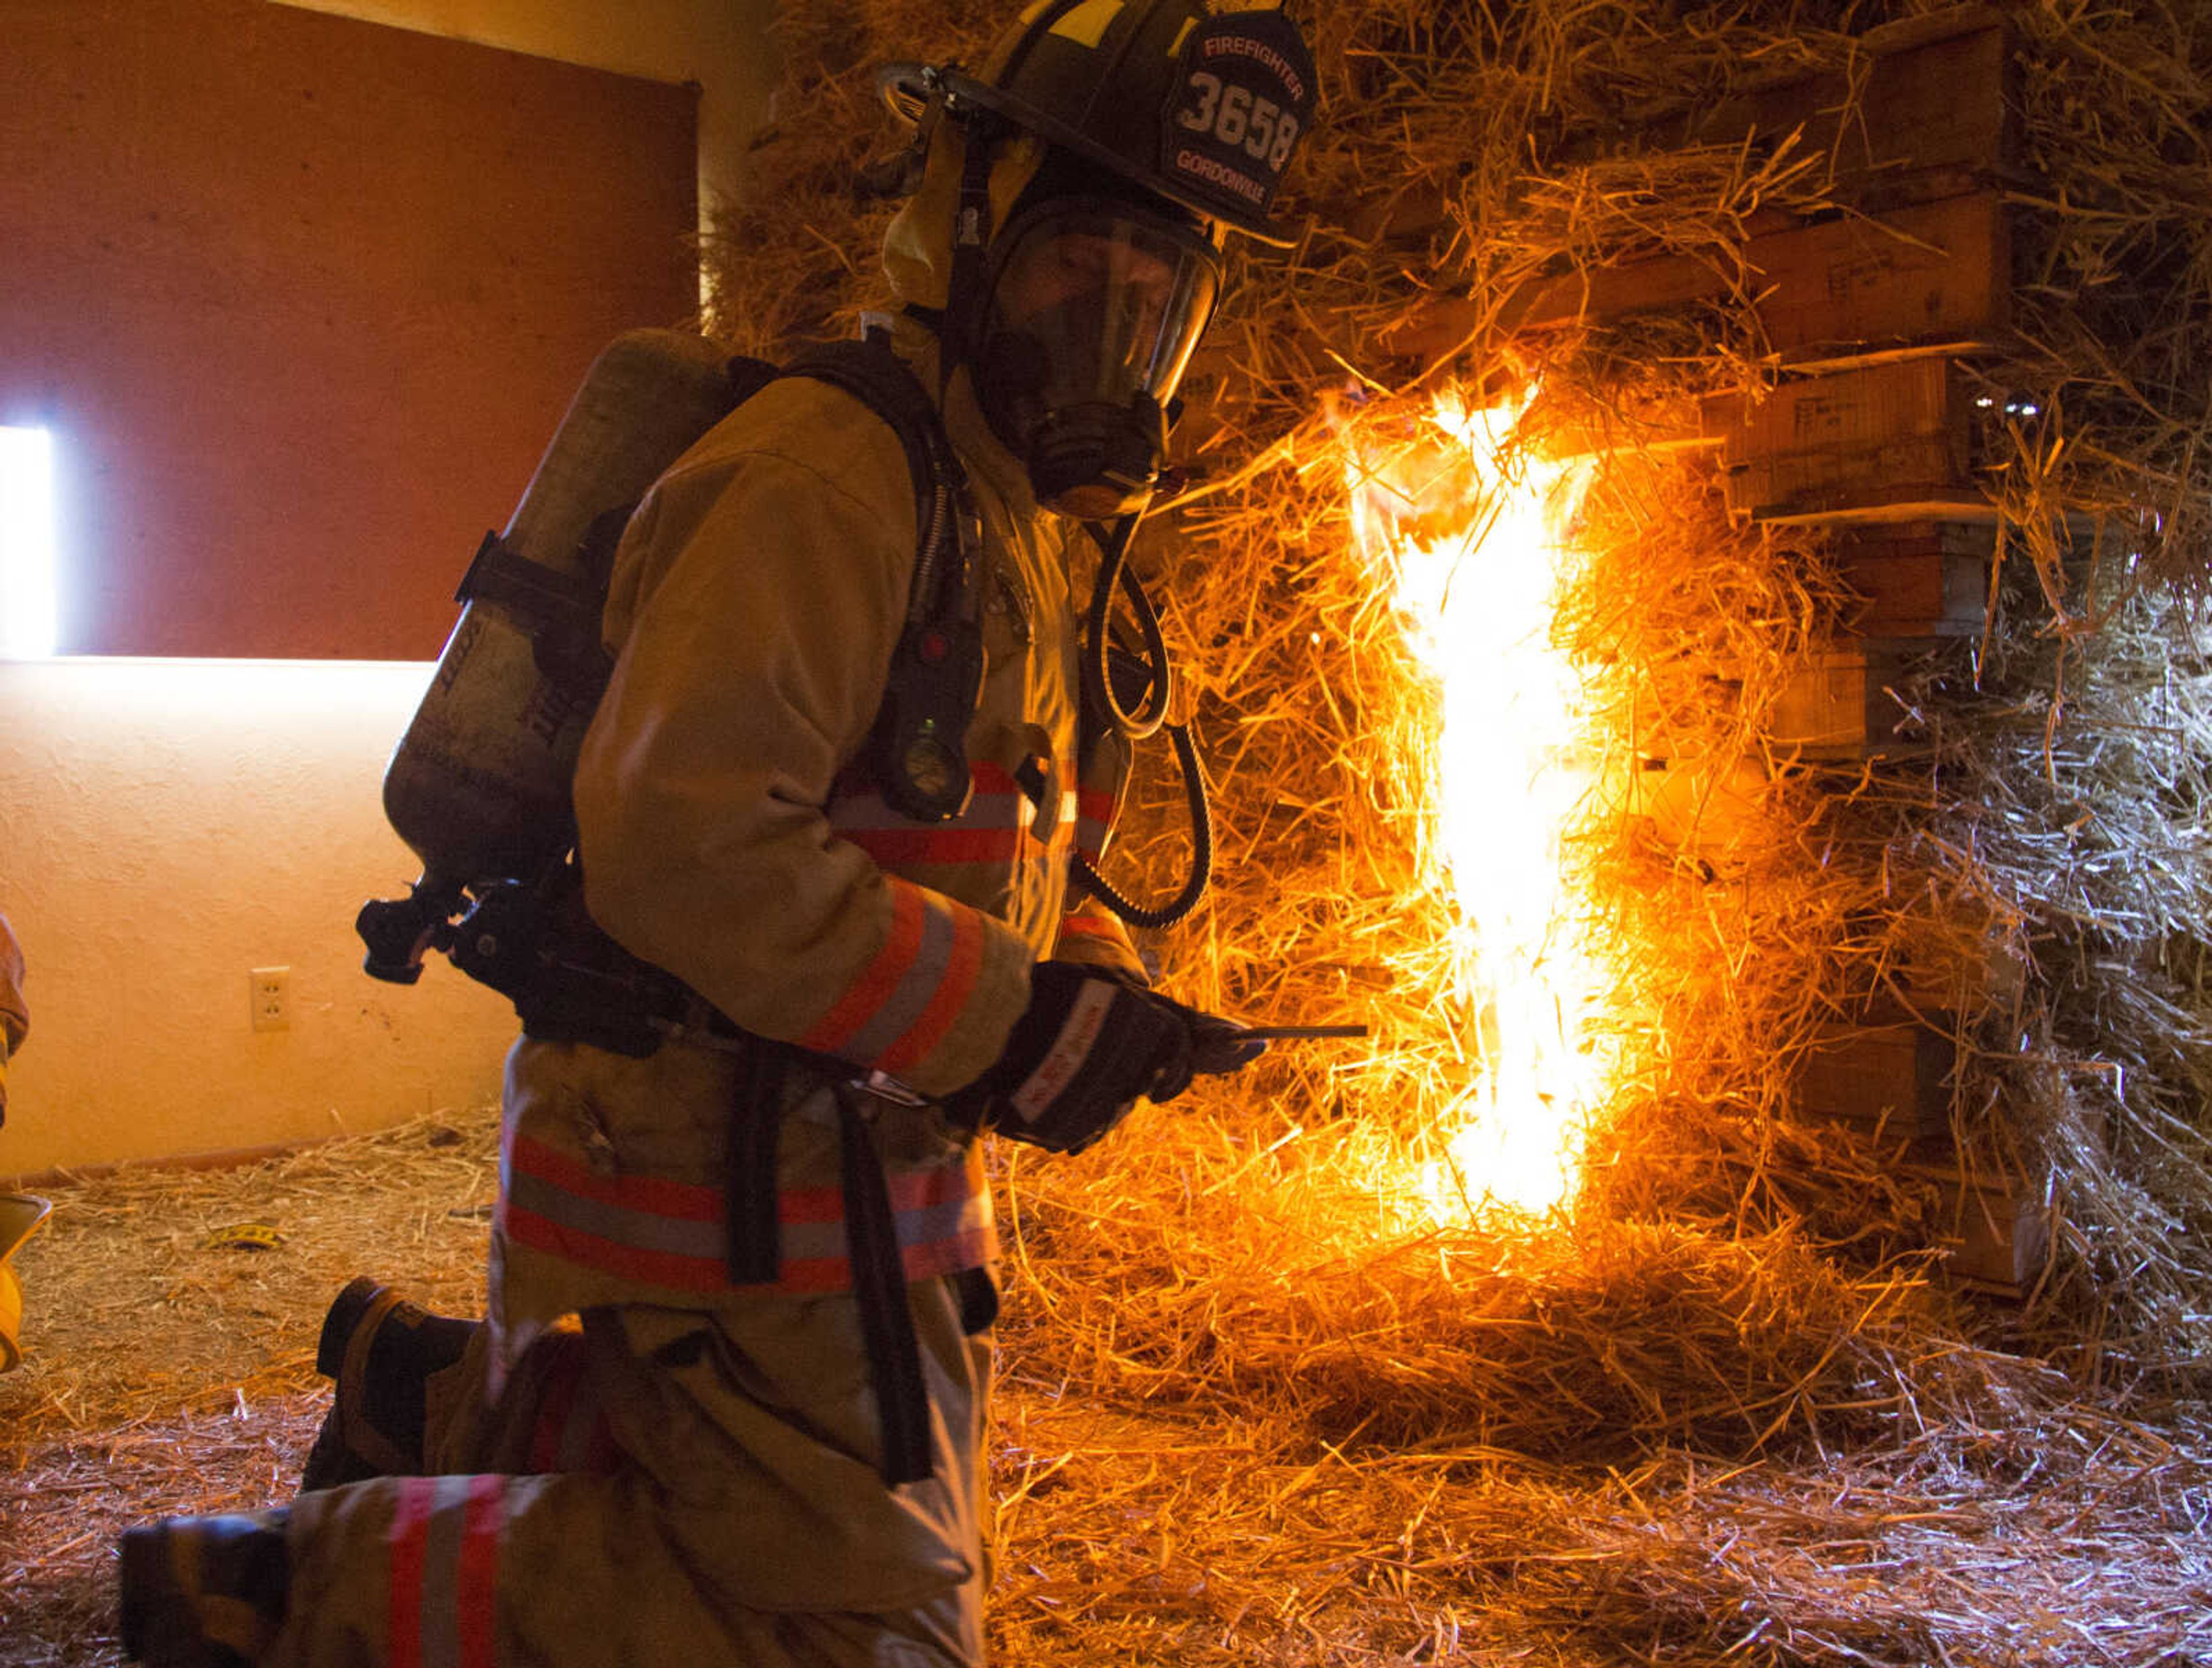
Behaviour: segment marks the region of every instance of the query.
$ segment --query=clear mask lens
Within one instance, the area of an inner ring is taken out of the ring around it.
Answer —
[[[1017,455],[1024,455],[1038,428],[1074,413],[1164,407],[1174,393],[1216,302],[1220,282],[1219,252],[1194,228],[1148,215],[1134,205],[1102,197],[1047,202],[1009,227],[994,273],[978,359],[979,392],[993,428]]]

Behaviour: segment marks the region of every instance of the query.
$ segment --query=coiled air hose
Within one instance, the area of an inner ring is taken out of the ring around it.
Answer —
[[[1198,753],[1187,725],[1166,721],[1173,695],[1172,670],[1158,616],[1127,558],[1142,512],[1125,516],[1108,532],[1094,523],[1085,524],[1102,554],[1087,616],[1082,672],[1085,704],[1114,731],[1134,743],[1166,730],[1182,772],[1193,840],[1192,866],[1185,884],[1172,901],[1158,907],[1147,907],[1125,896],[1079,852],[1073,858],[1073,872],[1080,887],[1123,922],[1154,931],[1176,925],[1194,910],[1210,881],[1213,849],[1209,810]],[[1113,604],[1116,587],[1129,604],[1144,644],[1141,657],[1115,643],[1113,630]],[[1134,713],[1124,707],[1114,686],[1115,655],[1123,655],[1125,665],[1145,675],[1146,682]]]

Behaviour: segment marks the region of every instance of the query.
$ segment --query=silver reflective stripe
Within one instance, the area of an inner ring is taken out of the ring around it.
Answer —
[[[471,1477],[465,1474],[435,1477],[435,1491],[425,1531],[425,1547],[418,1632],[422,1668],[460,1668],[459,1574],[462,1539],[465,1527]]]
[[[889,998],[836,1052],[848,1058],[869,1060],[882,1057],[911,1029],[937,995],[949,966],[956,925],[947,907],[924,895],[919,900],[923,911],[922,930],[915,956]]]
[[[702,1222],[669,1217],[580,1197],[512,1166],[507,1179],[507,1192],[512,1204],[556,1223],[632,1248],[720,1261],[725,1254],[725,1235],[720,1221]]]
[[[986,1220],[977,1195],[970,1195],[933,1205],[897,1211],[895,1216],[896,1237],[902,1247],[952,1239],[965,1230],[981,1227]],[[793,1259],[844,1259],[848,1253],[844,1226],[841,1221],[783,1224],[779,1242],[784,1257]]]

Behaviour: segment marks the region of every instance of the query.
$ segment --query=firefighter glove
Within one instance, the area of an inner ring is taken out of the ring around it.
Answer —
[[[1081,1151],[1113,1129],[1141,1097],[1164,1102],[1188,1087],[1194,1068],[1194,1040],[1188,1010],[1089,967],[1048,960],[1033,968],[1030,1004],[1014,1027],[1000,1059],[980,1079],[947,1098],[945,1110],[957,1120],[1057,1152]]]
[[[1232,1074],[1258,1058],[1267,1048],[1266,1040],[1249,1038],[1244,1027],[1230,1020],[1197,1010],[1149,992],[1151,1001],[1173,1010],[1184,1022],[1190,1039],[1189,1071],[1192,1075],[1218,1076]]]

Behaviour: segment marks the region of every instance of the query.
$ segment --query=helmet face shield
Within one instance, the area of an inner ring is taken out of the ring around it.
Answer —
[[[1199,230],[1126,200],[1103,197],[1050,198],[1015,219],[996,243],[975,365],[979,400],[994,433],[1029,468],[1041,502],[1083,516],[1110,514],[1144,497],[1159,468],[1164,436],[1161,412],[1174,393],[1220,293],[1219,252]]]

